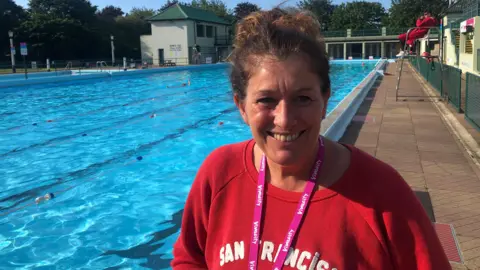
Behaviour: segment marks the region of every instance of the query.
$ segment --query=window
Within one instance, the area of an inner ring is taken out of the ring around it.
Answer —
[[[196,27],[197,33],[197,37],[205,37],[204,25],[200,24],[197,24]]]
[[[473,54],[473,43],[472,45],[473,37],[473,32],[472,32],[465,34],[465,47],[464,52],[467,54]]]
[[[213,26],[208,26],[207,24],[206,29],[206,37],[211,38],[213,37]]]
[[[460,33],[459,31],[455,31],[455,49],[458,50],[459,50],[460,46]]]

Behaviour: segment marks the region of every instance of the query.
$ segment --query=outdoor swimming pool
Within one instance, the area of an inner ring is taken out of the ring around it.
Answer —
[[[59,269],[112,269],[169,268],[172,245],[178,236],[183,206],[196,171],[207,154],[219,146],[249,139],[250,132],[241,119],[232,101],[227,70],[223,65],[209,69],[190,70],[70,83],[42,84],[0,90],[0,187],[0,269],[47,267],[55,266]],[[332,80],[333,94],[328,107],[330,112],[374,67],[376,62],[332,63]],[[56,194],[54,200],[35,205],[35,198],[48,193]],[[192,86],[178,87],[190,79]]]

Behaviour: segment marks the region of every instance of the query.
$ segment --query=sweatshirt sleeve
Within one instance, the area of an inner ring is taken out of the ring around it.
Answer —
[[[383,217],[386,230],[388,244],[394,263],[396,269],[440,270],[452,269],[451,267],[432,223],[428,217],[423,207],[413,192],[400,175],[396,172],[396,177],[393,189],[396,194],[392,196],[396,198],[396,203],[392,205],[392,202],[389,203],[392,211],[385,211]]]
[[[173,248],[173,258],[171,265],[174,270],[208,269],[205,257],[205,251],[207,235],[208,216],[212,194],[212,190],[209,183],[208,166],[208,158],[200,168],[194,181],[185,204],[180,233],[179,237]]]
[[[422,24],[423,20],[419,18],[418,20],[417,18],[416,25],[418,27],[422,26]]]

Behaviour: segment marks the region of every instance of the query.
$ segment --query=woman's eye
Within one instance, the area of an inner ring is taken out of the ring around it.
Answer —
[[[261,98],[257,100],[257,103],[270,104],[272,104],[276,102],[275,99],[267,97],[263,98]]]
[[[306,103],[308,103],[313,100],[310,97],[306,96],[300,96],[297,98],[298,102],[299,102],[303,104]]]

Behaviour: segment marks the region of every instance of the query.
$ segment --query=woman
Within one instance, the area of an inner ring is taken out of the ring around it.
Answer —
[[[186,202],[180,236],[174,247],[173,269],[273,269],[357,269],[451,269],[427,215],[409,187],[394,169],[354,147],[340,144],[319,136],[321,122],[326,114],[326,107],[330,92],[329,65],[320,35],[318,22],[306,14],[289,15],[275,9],[267,12],[257,12],[247,17],[237,25],[235,48],[231,58],[232,66],[231,78],[235,102],[244,120],[251,130],[254,139],[248,141],[221,147],[209,155],[201,166]]]

